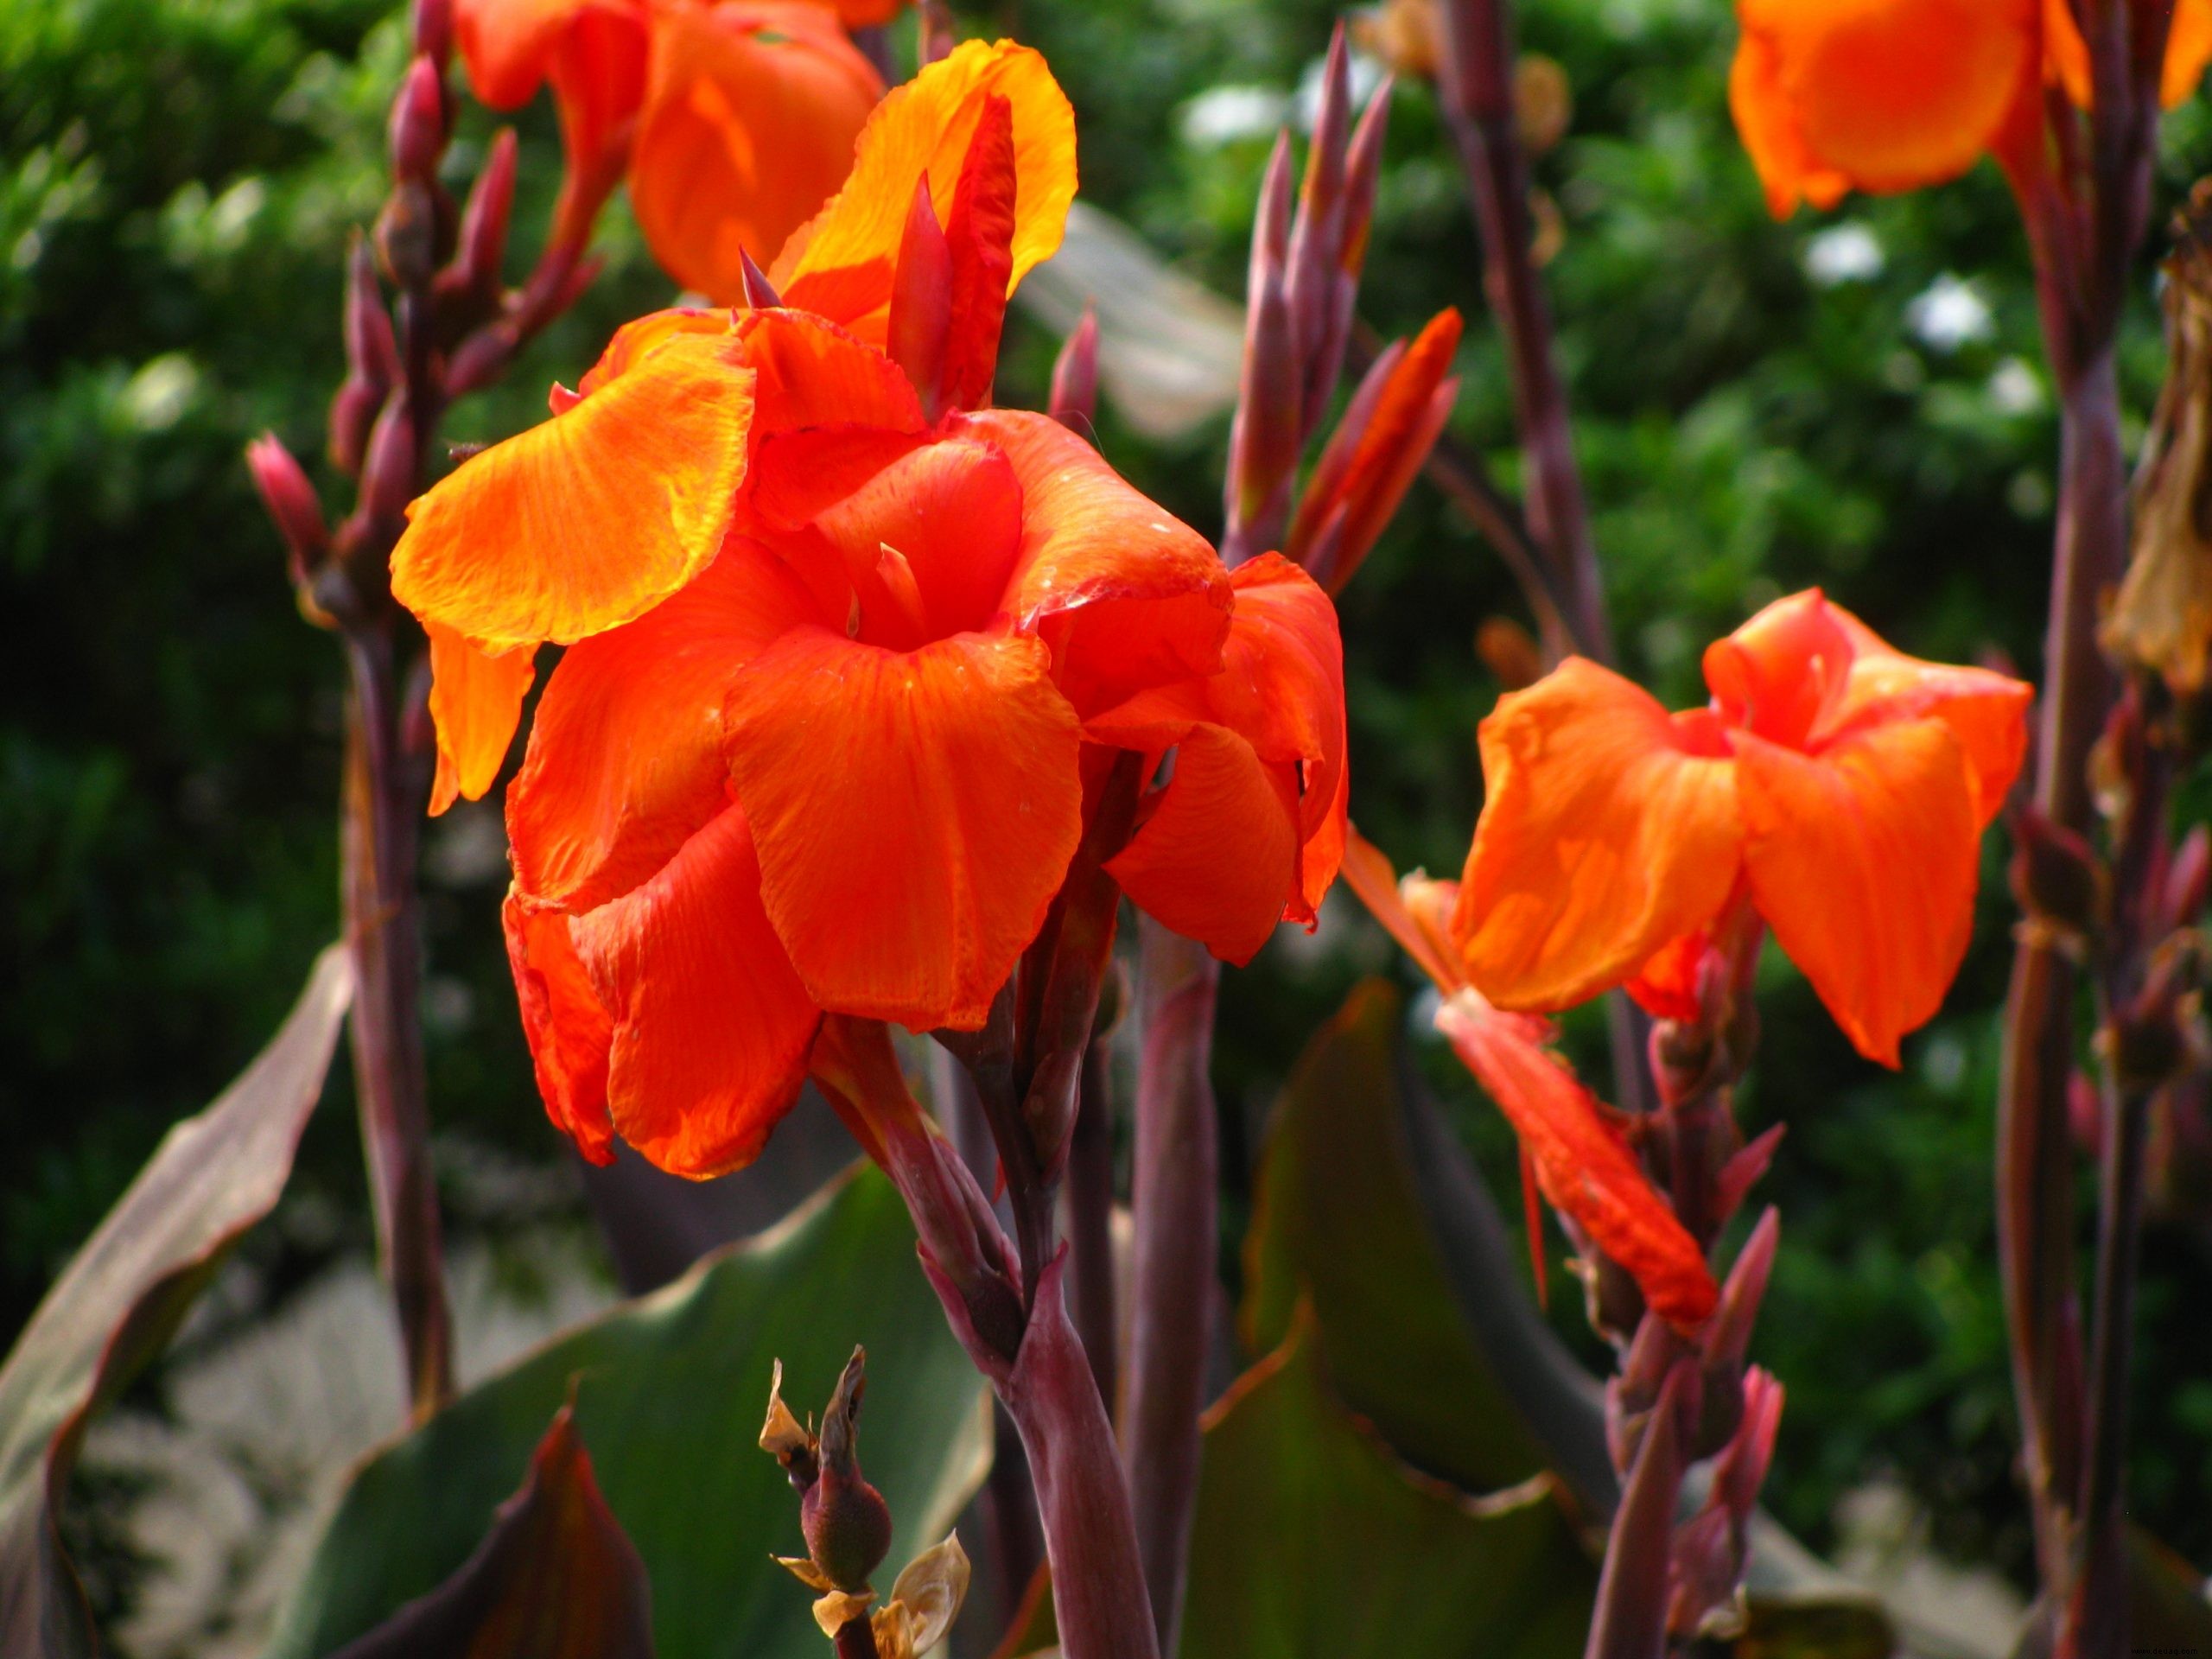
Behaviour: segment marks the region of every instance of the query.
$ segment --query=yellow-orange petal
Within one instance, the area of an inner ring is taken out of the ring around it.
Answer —
[[[743,298],[742,257],[766,262],[836,191],[851,168],[855,140],[884,90],[880,75],[824,8],[800,1],[736,0],[712,7],[669,7],[656,20],[647,87],[631,155],[629,177],[632,206],[654,257],[677,282],[726,304]]]
[[[786,302],[844,324],[872,344],[882,343],[893,270],[918,179],[927,175],[932,205],[941,224],[950,216],[955,187],[983,109],[993,94],[1006,99],[1012,114],[1017,188],[1017,215],[1007,292],[1033,267],[1058,250],[1077,184],[1073,111],[1039,54],[1003,40],[967,42],[881,100],[856,143],[852,175],[821,213],[794,233],[775,261],[771,277]]]
[[[1845,737],[1811,758],[1743,734],[1737,736],[1738,790],[1746,830],[1745,858],[1754,901],[1783,948],[1805,975],[1859,1052],[1886,1065],[1897,1065],[1899,1039],[1934,1015],[1968,944],[1978,868],[1974,788],[1962,745],[1943,720],[1928,718],[1874,726]]]
[[[2212,0],[2176,0],[2161,79],[2161,100],[2169,109],[2182,103],[2195,92],[2212,57]]]
[[[525,760],[507,795],[506,813],[518,887],[537,901],[582,911],[604,903],[645,881],[724,808],[728,798],[722,704],[735,672],[786,629],[820,619],[806,588],[786,566],[753,543],[734,538],[714,564],[690,585],[634,622],[580,643],[562,658],[540,701]]]
[[[733,805],[690,837],[664,869],[626,896],[575,919],[571,930],[577,954],[613,1023],[607,1081],[608,1109],[617,1132],[656,1166],[676,1174],[702,1179],[750,1163],[798,1095],[820,1013],[800,985],[762,909],[759,862],[743,813]]]
[[[728,753],[735,786],[760,848],[767,911],[804,982],[823,1008],[922,1028],[979,1027],[1020,953],[1035,936],[1080,837],[1077,720],[1050,681],[1046,650],[1033,639],[962,634],[906,653],[882,650],[817,627],[791,632],[741,672],[728,702]]]
[[[1512,1124],[1548,1202],[1578,1223],[1603,1251],[1633,1276],[1653,1311],[1680,1327],[1694,1327],[1711,1314],[1718,1300],[1718,1288],[1696,1243],[1654,1188],[1620,1133],[1566,1065],[1545,1049],[1541,1022],[1497,1010],[1472,991],[1462,991],[1443,1001],[1435,1025]]]
[[[567,644],[632,620],[694,578],[718,552],[745,469],[754,372],[728,361],[729,341],[717,335],[687,334],[670,337],[632,367],[562,414],[474,457],[414,503],[391,562],[393,593],[416,614],[501,652],[550,640]]]
[[[1580,658],[1570,658],[1535,686],[1503,696],[1479,730],[1487,798],[1464,872],[1452,924],[1470,982],[1501,1007],[1552,1010],[1575,1004],[1625,981],[1670,939],[1707,925],[1726,901],[1738,868],[1742,836],[1732,762],[1694,744],[1695,726],[1670,718],[1649,695],[1617,674]]]
[[[1205,539],[1124,481],[1091,445],[1053,419],[1027,411],[993,410],[948,418],[945,432],[991,443],[1009,460],[1023,490],[1023,542],[1002,605],[1020,626],[1038,631],[1052,648],[1054,677],[1074,706],[1085,715],[1108,709],[1147,688],[1217,671],[1235,602],[1228,574]]]
[[[567,914],[532,905],[519,893],[511,892],[502,907],[503,927],[524,1032],[543,1100],[552,1123],[572,1139],[585,1159],[601,1166],[613,1161],[613,1128],[607,1105],[608,1056],[613,1026],[575,950]]]
[[[435,732],[437,760],[429,810],[431,816],[442,815],[458,798],[479,799],[489,790],[504,763],[520,719],[522,702],[534,678],[534,653],[527,649],[494,656],[459,633],[434,622],[427,626],[432,681],[428,703]]]
[[[1878,192],[1914,188],[1961,175],[1993,145],[2021,98],[2032,93],[2042,76],[2039,0],[1738,0],[1738,11],[1750,62],[1739,50],[1738,121],[1749,144],[1761,138],[1787,162],[1789,145],[1776,146],[1776,135],[1795,133],[1799,189],[1822,170],[1840,175],[1853,188]],[[1788,197],[1789,165],[1769,179],[1770,194]]]

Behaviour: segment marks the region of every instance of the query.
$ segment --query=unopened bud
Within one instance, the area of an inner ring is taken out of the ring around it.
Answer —
[[[409,178],[397,184],[379,213],[374,231],[378,255],[386,276],[402,289],[419,289],[432,281],[437,260],[437,200],[429,182]]]
[[[743,296],[747,306],[753,309],[779,308],[782,304],[781,296],[766,275],[756,263],[749,251],[741,249],[741,283]]]
[[[434,178],[448,141],[447,93],[439,64],[427,54],[418,54],[412,61],[393,103],[388,123],[388,138],[393,176],[401,183],[429,184]]]
[[[455,268],[474,296],[495,304],[500,290],[517,175],[518,143],[513,128],[502,128],[493,142],[484,166],[468,195],[460,229]]]
[[[247,445],[246,457],[251,476],[265,507],[287,545],[295,585],[303,588],[328,549],[328,533],[314,487],[299,463],[274,434],[264,434]]]
[[[1061,423],[1081,432],[1094,427],[1098,394],[1099,330],[1095,306],[1087,303],[1082,318],[1066,339],[1056,359],[1051,379],[1048,413]]]
[[[2193,926],[2204,912],[2208,900],[2208,885],[2212,883],[2212,836],[2202,823],[2192,828],[2169,862],[2164,884],[2162,918],[2168,931]]]
[[[362,505],[372,518],[392,527],[404,524],[406,507],[417,492],[419,464],[413,423],[402,398],[393,397],[387,404],[372,431],[363,464],[361,478]]]
[[[366,240],[356,232],[349,251],[346,285],[342,314],[342,333],[350,372],[382,393],[399,378],[400,367],[395,335],[373,257]]]
[[[2044,930],[2060,943],[2075,948],[2101,925],[2105,910],[2105,879],[2101,867],[2086,839],[2031,807],[2022,807],[2012,816],[2015,849],[2011,867],[2012,886],[2030,926]]]
[[[893,1526],[887,1503],[861,1474],[857,1455],[857,1416],[865,1384],[865,1352],[856,1347],[840,1379],[825,1414],[818,1444],[819,1474],[801,1501],[801,1524],[813,1563],[836,1589],[852,1593],[866,1590],[870,1575],[887,1554]]]
[[[359,476],[372,427],[388,394],[385,388],[372,385],[357,374],[348,376],[334,397],[328,417],[329,456],[334,467],[351,478]]]

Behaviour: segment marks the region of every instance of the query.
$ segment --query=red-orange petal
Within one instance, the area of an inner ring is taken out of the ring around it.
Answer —
[[[504,763],[520,719],[522,702],[535,677],[534,652],[526,649],[493,656],[459,633],[434,622],[427,626],[432,679],[428,705],[435,732],[437,760],[429,810],[431,816],[442,815],[458,798],[479,799],[490,789]]]
[[[549,640],[568,643],[630,621],[692,580],[718,552],[744,473],[754,373],[729,361],[730,341],[715,334],[676,334],[565,412],[477,455],[415,502],[391,562],[393,593],[426,622],[437,622],[498,652]]]
[[[640,227],[661,266],[684,286],[726,304],[743,298],[743,257],[765,262],[839,188],[852,165],[854,142],[883,92],[880,77],[824,7],[800,3],[731,0],[711,7],[671,7],[659,13],[653,35],[650,76],[631,156],[629,192]]]
[[[1256,955],[1284,918],[1287,897],[1297,894],[1299,857],[1297,776],[1294,766],[1264,761],[1243,736],[1223,726],[1207,723],[1192,726],[1178,741],[1174,773],[1127,846],[1105,866],[1132,902],[1171,930],[1204,944],[1215,956],[1241,967]]]
[[[750,1163],[797,1096],[820,1014],[795,976],[761,906],[760,863],[742,812],[733,805],[694,835],[660,872],[624,897],[575,918],[571,928],[576,951],[613,1024],[607,1081],[608,1108],[615,1129],[652,1163],[673,1173],[702,1179]]]
[[[454,38],[476,97],[493,110],[517,109],[529,100],[546,77],[554,54],[563,35],[587,13],[598,12],[635,22],[642,28],[643,7],[634,0],[454,0]]]
[[[1900,1036],[1925,1022],[1939,1008],[1968,944],[1978,870],[1974,790],[1963,748],[1950,726],[1936,717],[1871,726],[1808,757],[1745,734],[1737,736],[1738,790],[1746,830],[1745,857],[1754,900],[1783,949],[1807,976],[1831,1014],[1863,1055],[1895,1067]]]
[[[1452,923],[1470,982],[1502,1007],[1549,1010],[1567,1007],[1623,982],[1672,938],[1707,925],[1727,898],[1739,866],[1741,836],[1732,763],[1700,742],[1698,722],[1672,719],[1649,696],[1620,676],[1580,658],[1571,658],[1533,687],[1503,696],[1479,731],[1488,797],[1464,871]]]
[[[897,365],[875,348],[820,317],[783,308],[742,315],[736,324],[742,360],[756,371],[755,410],[750,430],[761,444],[780,435],[817,429],[866,429],[918,435],[927,425],[914,391]]]
[[[950,216],[956,185],[985,105],[995,94],[1012,108],[1018,211],[1007,291],[1058,247],[1077,183],[1073,112],[1040,54],[1005,41],[966,42],[883,99],[857,141],[852,174],[836,197],[785,245],[770,275],[786,302],[843,323],[874,345],[882,342],[893,266],[918,179],[926,175],[939,224]]]
[[[728,750],[735,786],[760,847],[767,910],[803,981],[823,1008],[922,1028],[978,1027],[1021,950],[1035,936],[1080,837],[1077,720],[1050,681],[1046,651],[1034,639],[963,634],[907,653],[885,651],[817,627],[791,632],[740,673],[729,702]]]
[[[1492,1008],[1476,992],[1464,991],[1446,999],[1435,1017],[1440,1030],[1514,1127],[1548,1201],[1578,1223],[1602,1250],[1633,1276],[1653,1311],[1680,1327],[1694,1327],[1711,1314],[1718,1300],[1718,1287],[1694,1240],[1653,1186],[1619,1131],[1565,1065],[1544,1048],[1541,1022]]]
[[[603,903],[643,883],[724,807],[727,798],[722,703],[737,670],[790,627],[821,620],[804,586],[786,567],[753,543],[735,539],[697,581],[636,621],[578,644],[558,664],[540,701],[525,760],[507,797],[507,820],[518,887],[537,901],[582,911]]]
[[[1788,218],[1802,201],[1824,209],[1834,206],[1850,190],[1850,179],[1812,154],[1783,79],[1781,58],[1773,41],[1745,27],[1741,34],[1729,78],[1729,102],[1738,135],[1761,181],[1770,212],[1777,219]]]
[[[1205,539],[1125,482],[1089,442],[1048,416],[1027,411],[994,410],[948,418],[944,430],[993,444],[1010,461],[1023,490],[1024,540],[1002,605],[1019,626],[1040,632],[1052,648],[1054,677],[1075,708],[1085,715],[1111,708],[1142,690],[1217,670],[1234,602],[1229,575]]]
[[[613,1025],[575,950],[567,914],[533,906],[519,893],[511,892],[502,907],[502,921],[524,1032],[539,1089],[550,1118],[592,1163],[604,1165],[613,1161],[613,1128],[607,1105],[608,1059]]]
[[[943,407],[979,409],[990,401],[1007,296],[1010,293],[1014,241],[1020,230],[1012,105],[1003,95],[988,96],[958,179],[944,232],[949,263],[949,311],[941,372]]]

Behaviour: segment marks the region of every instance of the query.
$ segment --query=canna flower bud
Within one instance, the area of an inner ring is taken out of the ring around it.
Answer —
[[[825,1413],[818,1443],[818,1475],[802,1499],[801,1524],[813,1564],[836,1589],[853,1594],[866,1592],[869,1576],[887,1554],[893,1524],[883,1497],[862,1476],[857,1457],[856,1423],[865,1383],[865,1352],[856,1346],[839,1380]]]
[[[426,54],[415,57],[395,99],[388,123],[388,138],[393,176],[402,183],[428,184],[433,181],[448,138],[445,85],[438,64]]]
[[[452,272],[463,293],[486,315],[496,308],[500,293],[517,175],[518,144],[513,128],[503,128],[494,138],[483,168],[469,194],[461,225],[457,252]]]
[[[361,474],[363,507],[373,519],[388,526],[395,537],[404,523],[408,504],[418,492],[419,467],[414,425],[403,398],[390,398],[371,432]]]
[[[299,463],[274,434],[265,433],[248,444],[245,455],[255,486],[287,546],[290,570],[295,587],[305,596],[315,571],[328,550],[329,536],[315,489]]]
[[[747,306],[753,309],[769,309],[781,308],[781,295],[749,252],[741,250],[742,297]]]
[[[1052,376],[1047,412],[1064,424],[1080,431],[1094,426],[1097,403],[1099,332],[1095,306],[1087,304],[1082,319],[1066,339],[1056,359]]]
[[[378,256],[386,276],[403,290],[416,290],[433,280],[438,257],[438,200],[431,186],[419,180],[402,180],[395,188],[378,214],[374,231]]]

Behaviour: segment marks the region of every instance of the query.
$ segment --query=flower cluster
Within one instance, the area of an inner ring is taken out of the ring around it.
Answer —
[[[968,43],[885,100],[863,132],[849,180],[733,311],[665,311],[627,326],[548,422],[471,460],[416,503],[393,563],[393,592],[423,620],[432,639],[442,805],[488,788],[512,737],[540,643],[570,646],[548,682],[506,809],[516,874],[505,920],[542,1091],[555,1120],[601,1160],[617,1134],[667,1169],[704,1177],[747,1162],[798,1090],[823,1014],[974,1031],[1041,926],[1124,754],[1150,779],[1173,760],[1104,868],[1135,903],[1232,962],[1249,958],[1283,918],[1310,924],[1341,856],[1346,793],[1341,658],[1333,606],[1300,568],[1270,556],[1228,571],[1205,540],[1122,481],[1084,440],[1046,416],[988,407],[1004,308],[1014,284],[1057,245],[1074,183],[1072,115],[1040,57],[1013,44]]]

